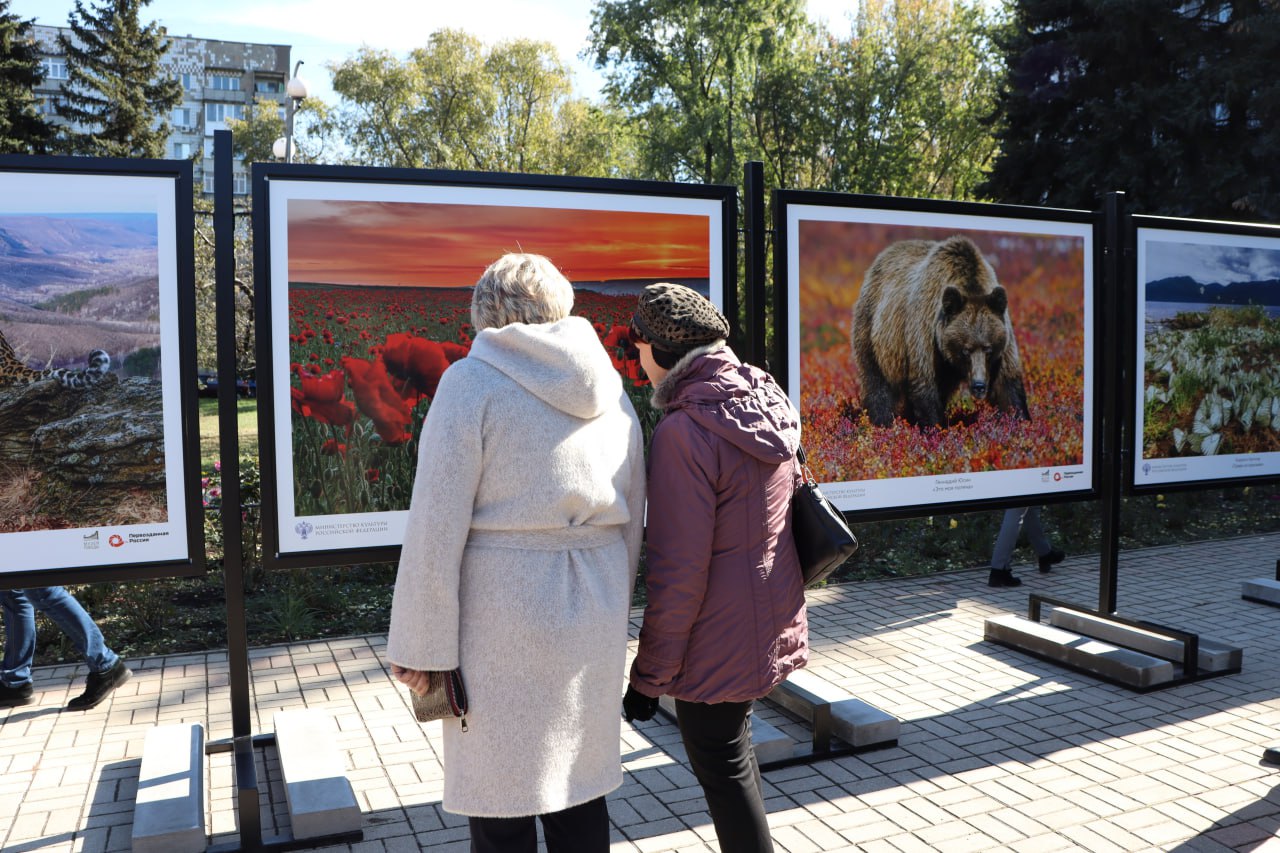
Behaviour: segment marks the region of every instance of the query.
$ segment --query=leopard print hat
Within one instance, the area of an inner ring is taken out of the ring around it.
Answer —
[[[656,347],[678,355],[728,337],[729,323],[713,303],[693,289],[673,283],[656,283],[645,287],[639,298],[633,321],[637,329]]]

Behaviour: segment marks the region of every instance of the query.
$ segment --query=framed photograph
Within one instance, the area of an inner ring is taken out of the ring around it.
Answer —
[[[203,543],[195,407],[192,194],[192,171],[190,162],[91,160],[80,158],[0,157],[0,437],[0,579],[13,586],[194,574],[203,569]]]
[[[1090,495],[1095,488],[1096,404],[1094,341],[1095,222],[1091,213],[800,192],[778,192],[775,201],[779,246],[775,253],[777,302],[783,304],[784,374],[790,396],[801,412],[805,447],[816,477],[838,508],[875,517],[921,514],[934,507],[1026,503]]]
[[[1133,220],[1136,360],[1133,412],[1133,467],[1129,474],[1134,491],[1280,477],[1280,228],[1134,216]]]
[[[623,337],[642,286],[667,280],[694,287],[734,317],[735,198],[733,188],[539,177],[277,166],[255,171],[255,194],[262,218],[257,225],[259,275],[260,414],[264,478],[264,552],[285,565],[336,563],[356,551],[364,559],[395,557],[401,541],[416,469],[417,437],[442,372],[468,352],[474,334],[470,314],[471,290],[486,267],[507,251],[547,255],[575,286],[575,313],[591,319],[642,416],[650,412],[647,383],[637,362],[626,358]]]

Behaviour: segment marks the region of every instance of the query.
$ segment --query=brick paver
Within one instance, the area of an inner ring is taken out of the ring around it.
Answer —
[[[1280,770],[1259,762],[1262,748],[1280,741],[1280,610],[1240,599],[1240,581],[1273,572],[1280,534],[1128,552],[1122,555],[1118,600],[1123,614],[1197,632],[1244,647],[1243,672],[1141,695],[983,641],[985,617],[1024,610],[1028,591],[1091,605],[1097,603],[1097,557],[1072,557],[1047,576],[1023,566],[1021,589],[990,589],[981,570],[829,588],[809,593],[814,669],[856,695],[904,720],[897,747],[766,772],[766,804],[778,851],[993,851],[1280,851]],[[227,654],[216,652],[130,660],[135,676],[110,701],[87,713],[62,712],[60,708],[83,688],[83,667],[39,667],[35,704],[0,711],[0,851],[127,851],[143,737],[156,723],[201,722],[211,741],[231,736]],[[369,636],[251,650],[255,732],[269,732],[275,710],[306,705],[330,711],[364,818],[364,841],[322,848],[349,853],[468,850],[466,820],[442,811],[439,725],[414,723],[402,690],[389,678],[382,655],[386,637]],[[672,722],[660,720],[623,728],[624,785],[609,798],[615,852],[715,851],[714,831]],[[207,811],[213,844],[235,839],[235,796],[230,754],[207,758]],[[258,750],[263,820],[269,827],[287,821],[274,751]],[[804,736],[804,726],[766,705],[758,713],[794,736]]]

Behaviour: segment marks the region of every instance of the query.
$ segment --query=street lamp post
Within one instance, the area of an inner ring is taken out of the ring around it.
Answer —
[[[288,97],[288,102],[286,106],[286,119],[285,136],[277,139],[271,148],[275,157],[284,159],[288,163],[292,163],[295,151],[293,142],[294,130],[294,116],[300,102],[308,96],[308,90],[306,82],[298,76],[298,71],[303,62],[299,59],[295,66],[292,77],[288,81],[286,85],[286,93]]]

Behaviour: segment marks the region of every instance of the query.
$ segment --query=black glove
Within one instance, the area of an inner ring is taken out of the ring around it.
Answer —
[[[629,685],[623,698],[623,718],[627,721],[648,721],[654,716],[659,704],[659,699],[650,697],[638,692],[633,686]]]

